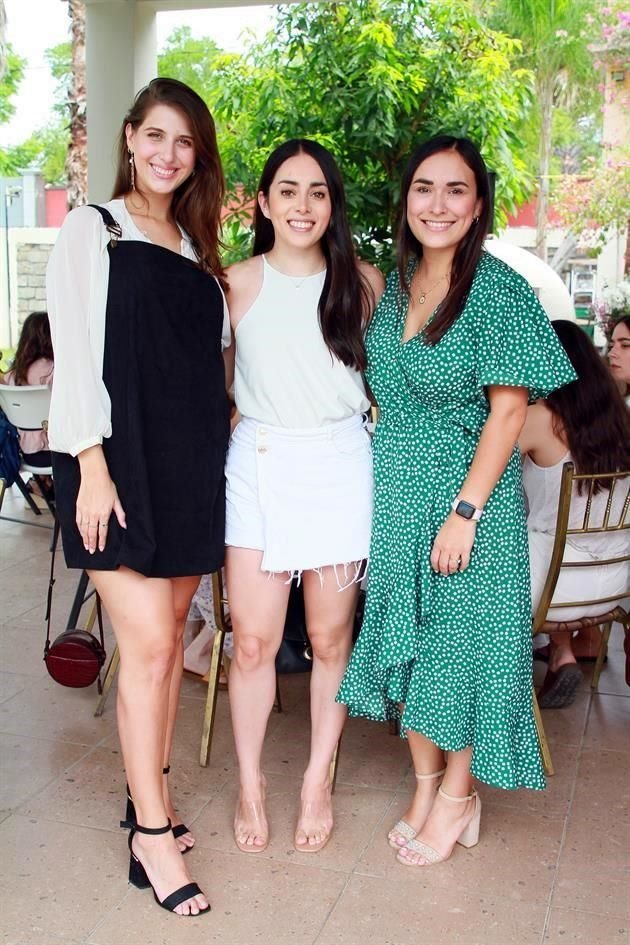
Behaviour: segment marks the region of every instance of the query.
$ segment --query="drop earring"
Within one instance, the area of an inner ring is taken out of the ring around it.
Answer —
[[[136,190],[135,183],[135,168],[134,155],[130,148],[128,149],[130,170],[131,190],[134,191]]]
[[[478,223],[480,218],[479,216],[475,216],[472,221],[473,225],[479,224]]]

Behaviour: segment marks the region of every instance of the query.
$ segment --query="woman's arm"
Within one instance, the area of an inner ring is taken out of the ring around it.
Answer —
[[[104,550],[111,513],[115,513],[121,526],[125,528],[125,515],[110,477],[101,445],[103,438],[111,435],[111,404],[102,377],[106,301],[109,271],[109,261],[106,248],[109,238],[98,211],[83,206],[67,216],[50,258],[47,273],[48,307],[55,360],[55,379],[53,384],[48,432],[51,449],[76,456],[80,464],[81,478],[76,508],[76,521],[86,550]]]
[[[488,387],[490,413],[483,427],[469,471],[456,497],[482,509],[505,469],[525,421],[527,409],[528,392],[525,387]],[[466,519],[452,511],[437,535],[431,553],[431,567],[445,575],[468,567],[476,531],[476,522]]]
[[[106,301],[109,271],[109,260],[106,247],[109,238],[98,212],[90,207],[81,207],[71,212],[64,222],[50,257],[47,270],[47,297],[55,364],[55,381],[53,385],[49,423],[49,437],[52,450],[75,455],[111,435],[111,404],[102,377]]]

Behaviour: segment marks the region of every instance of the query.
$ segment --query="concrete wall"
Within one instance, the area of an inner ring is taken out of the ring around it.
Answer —
[[[23,228],[10,229],[8,233],[8,261],[6,252],[0,253],[0,285],[7,289],[0,294],[0,348],[15,347],[21,326],[26,316],[32,311],[46,309],[45,273],[49,256],[59,230],[52,228]],[[0,246],[7,247],[7,235],[5,230],[0,229]]]

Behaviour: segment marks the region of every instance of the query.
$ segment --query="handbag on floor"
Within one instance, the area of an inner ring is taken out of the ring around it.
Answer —
[[[281,674],[310,672],[312,668],[313,653],[307,631],[303,592],[303,587],[294,579],[291,586],[287,608],[287,612],[281,645],[276,658],[276,672]],[[365,592],[361,590],[358,598],[353,627],[353,644],[357,638],[362,624],[365,599]]]
[[[102,691],[100,672],[106,660],[104,640],[102,614],[100,597],[96,593],[96,606],[100,640],[94,635],[86,630],[71,628],[66,630],[50,642],[51,613],[54,578],[54,568],[56,548],[59,535],[59,524],[55,521],[51,558],[51,566],[46,615],[47,629],[44,653],[44,660],[49,674],[60,685],[73,688],[84,688],[98,680],[98,692]]]

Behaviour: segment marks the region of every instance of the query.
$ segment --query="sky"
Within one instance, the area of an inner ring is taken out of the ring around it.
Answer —
[[[0,126],[0,147],[21,143],[36,129],[44,126],[49,120],[53,103],[54,83],[44,56],[45,50],[69,39],[69,21],[66,4],[58,0],[5,0],[7,19],[7,37],[16,52],[28,61],[26,73],[18,95],[12,100],[17,107],[15,117],[8,123]],[[225,8],[203,11],[157,13],[158,49],[174,28],[181,25],[189,25],[195,35],[209,35],[224,49],[237,50],[243,46],[239,38],[246,25],[248,29],[261,36],[268,30],[271,20],[271,8],[264,6],[241,8]]]

